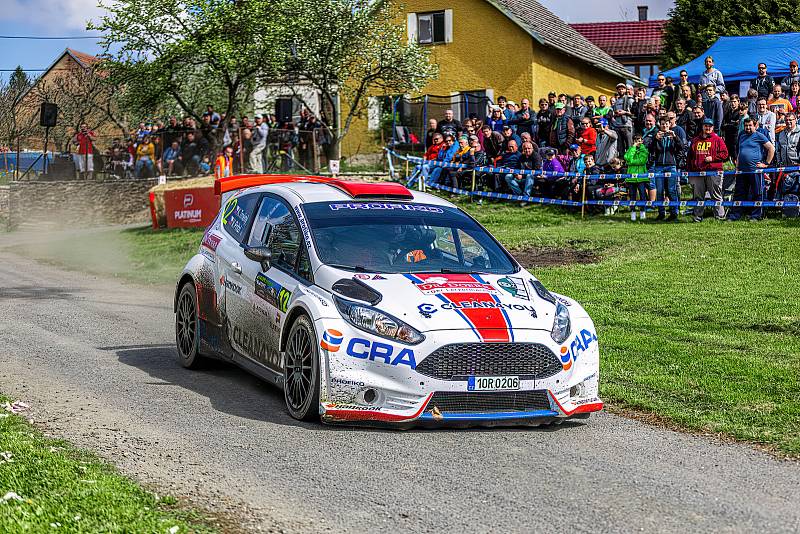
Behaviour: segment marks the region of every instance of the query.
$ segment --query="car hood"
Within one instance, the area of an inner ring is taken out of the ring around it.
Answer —
[[[554,296],[547,300],[539,295],[534,286],[536,279],[524,269],[512,275],[470,274],[385,274],[355,273],[324,266],[315,274],[316,283],[337,295],[348,297],[341,289],[343,280],[355,288],[369,288],[379,295],[380,301],[373,300],[373,306],[404,321],[420,331],[465,329],[475,331],[482,339],[499,341],[514,339],[508,334],[514,329],[528,329],[551,330],[555,311]]]

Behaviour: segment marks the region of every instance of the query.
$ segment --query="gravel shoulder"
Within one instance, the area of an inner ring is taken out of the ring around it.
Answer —
[[[221,363],[201,372],[186,372],[175,360],[171,289],[142,287],[41,265],[0,249],[0,316],[0,391],[33,405],[33,419],[47,432],[93,450],[142,483],[171,492],[205,508],[239,516],[242,530],[283,530],[289,532],[348,531],[598,531],[790,531],[800,525],[800,511],[795,503],[800,463],[780,460],[748,446],[724,443],[651,426],[605,413],[588,421],[544,430],[511,429],[399,432],[300,424],[285,414],[281,393],[236,369]]]

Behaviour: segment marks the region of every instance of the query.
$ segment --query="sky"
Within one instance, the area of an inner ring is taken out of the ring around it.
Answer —
[[[85,29],[87,20],[98,17],[104,11],[97,7],[98,0],[0,0],[0,36],[87,36],[92,34]],[[636,20],[638,16],[637,5],[649,5],[649,19],[666,18],[668,9],[674,5],[674,0],[539,0],[547,7],[566,22],[578,22]],[[12,69],[19,65],[26,69],[44,69],[51,65],[66,47],[89,53],[98,53],[101,49],[93,39],[56,40],[20,40],[0,39],[0,46],[4,52],[0,61],[0,69]]]

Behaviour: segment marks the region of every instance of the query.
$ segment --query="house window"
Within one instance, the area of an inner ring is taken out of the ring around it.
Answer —
[[[431,13],[417,14],[417,35],[419,44],[437,44],[446,42],[445,19],[445,11]]]

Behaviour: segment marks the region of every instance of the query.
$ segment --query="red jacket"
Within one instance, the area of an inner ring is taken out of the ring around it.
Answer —
[[[584,129],[580,137],[584,138],[584,142],[580,142],[581,152],[583,154],[588,154],[596,152],[596,145],[597,133],[594,128],[590,127]]]
[[[437,145],[431,145],[427,150],[424,156],[424,160],[436,160],[439,150],[443,147],[442,143]]]
[[[710,137],[704,139],[699,135],[692,140],[688,163],[690,171],[719,171],[723,170],[723,164],[729,157],[728,150],[723,139],[715,133],[711,133]],[[706,156],[710,156],[713,158],[711,163],[705,161]]]

